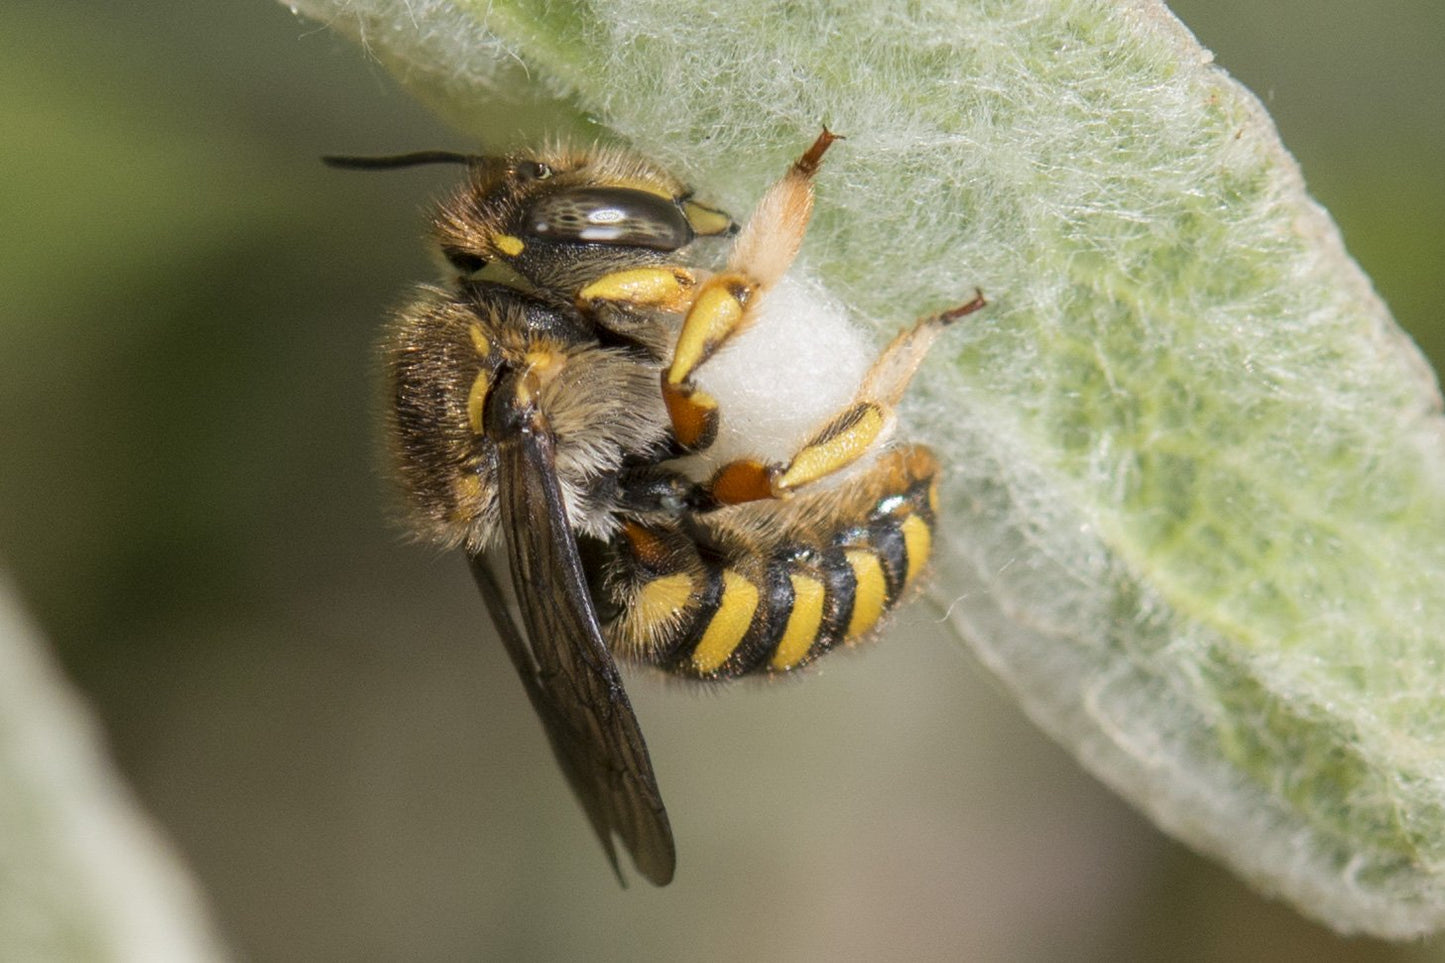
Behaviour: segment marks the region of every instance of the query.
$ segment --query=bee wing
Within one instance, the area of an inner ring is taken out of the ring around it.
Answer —
[[[616,666],[603,638],[555,471],[553,438],[541,413],[514,411],[521,429],[496,433],[500,505],[512,580],[526,630],[525,639],[511,617],[507,603],[483,556],[470,557],[473,574],[567,779],[582,804],[618,878],[623,882],[611,834],[619,834],[640,873],[657,886],[666,885],[674,874],[675,848],[669,822],[654,776],[648,751]]]

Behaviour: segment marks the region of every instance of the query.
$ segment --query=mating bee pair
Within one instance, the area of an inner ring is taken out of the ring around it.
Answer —
[[[338,166],[377,168],[446,161],[467,165],[469,181],[435,216],[434,236],[457,277],[445,287],[426,287],[397,318],[385,348],[391,391],[391,443],[419,533],[444,544],[466,546],[476,580],[564,771],[617,870],[613,834],[620,836],[641,873],[659,886],[671,881],[675,863],[674,841],[643,739],[613,659],[614,654],[700,680],[792,671],[839,644],[862,639],[916,581],[931,551],[938,465],[926,447],[887,447],[895,406],[938,332],[984,304],[983,297],[925,319],[897,337],[870,368],[850,403],[822,418],[779,464],[745,457],[716,466],[701,480],[684,473],[677,459],[709,449],[727,412],[700,382],[710,358],[756,319],[758,304],[789,270],[813,209],[813,176],[834,138],[826,129],[763,198],[741,232],[726,214],[697,202],[682,184],[647,160],[616,150],[550,151],[494,157],[433,152],[378,159],[328,158]],[[735,236],[724,270],[709,275],[687,259],[696,238]],[[518,624],[483,555],[502,536],[522,625]]]

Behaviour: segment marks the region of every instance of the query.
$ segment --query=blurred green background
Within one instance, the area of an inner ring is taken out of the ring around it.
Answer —
[[[823,666],[805,685],[743,686],[716,697],[639,678],[632,687],[680,840],[679,880],[667,890],[618,890],[559,775],[459,559],[405,543],[393,525],[376,455],[374,342],[385,310],[432,270],[419,241],[424,205],[456,175],[444,169],[365,177],[323,170],[318,154],[472,146],[434,122],[356,49],[273,3],[9,2],[0,7],[0,218],[5,234],[0,280],[0,553],[73,677],[103,716],[117,760],[202,880],[223,929],[252,960],[857,959],[1300,961],[1445,959],[1442,940],[1401,947],[1335,937],[1164,838],[1038,735],[921,604],[900,617],[887,643]],[[1403,324],[1440,365],[1445,356],[1445,68],[1445,7],[1432,0],[1189,0],[1174,7],[1223,64],[1266,100],[1308,181]]]

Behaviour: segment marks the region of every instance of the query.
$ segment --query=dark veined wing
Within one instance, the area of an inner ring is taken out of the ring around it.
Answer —
[[[542,721],[559,764],[583,806],[619,880],[623,881],[613,841],[614,831],[621,838],[641,875],[660,887],[672,881],[676,852],[668,818],[654,777],[648,752],[617,668],[605,644],[555,471],[553,437],[544,416],[531,402],[525,373],[502,378],[488,407],[487,432],[497,445],[500,507],[512,580],[526,631],[525,638],[512,619],[505,599],[483,556],[470,557],[473,574],[534,707]]]

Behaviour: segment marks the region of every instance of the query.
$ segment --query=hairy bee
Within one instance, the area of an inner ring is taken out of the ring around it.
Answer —
[[[699,680],[793,671],[837,645],[862,639],[917,579],[931,548],[938,466],[927,448],[887,445],[895,407],[933,339],[946,325],[984,305],[981,293],[962,306],[924,319],[895,339],[870,368],[850,401],[816,419],[783,460],[744,456],[706,463],[726,410],[705,378],[709,359],[758,317],[766,293],[781,282],[803,238],[812,207],[814,173],[834,138],[826,129],[763,198],[742,231],[657,166],[624,151],[556,149],[494,157],[433,152],[389,158],[327,158],[338,166],[378,168],[447,161],[467,165],[468,183],[436,212],[433,235],[454,276],[444,287],[425,287],[397,317],[384,349],[390,382],[390,435],[397,468],[421,534],[447,546],[465,546],[477,583],[561,765],[619,876],[614,832],[646,879],[663,886],[673,877],[676,850],[647,750],[614,661],[614,654]],[[713,273],[698,267],[697,241],[735,235],[725,267]],[[505,548],[521,626],[484,556],[498,540]]]

